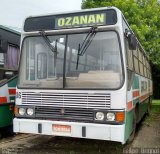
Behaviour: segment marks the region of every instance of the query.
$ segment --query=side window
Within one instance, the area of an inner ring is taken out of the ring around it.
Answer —
[[[125,39],[125,44],[126,54],[126,58],[128,69],[133,70],[133,57],[132,52],[133,51],[129,50],[129,46],[128,41],[129,40]]]
[[[138,58],[134,56],[134,64],[135,72],[138,73],[139,73],[139,65]]]
[[[148,68],[144,67],[144,74],[146,78],[147,76],[147,69]]]
[[[131,50],[129,50],[129,46],[128,41],[125,37],[125,43],[126,55],[126,59],[128,70],[127,68],[128,79],[128,83],[127,88],[129,91],[132,85],[133,75],[134,74],[133,71],[134,67],[133,69],[133,55]]]
[[[140,67],[140,74],[143,75],[144,74],[143,70],[143,66],[142,62],[139,63]]]
[[[138,52],[138,50],[134,50],[133,53],[133,60],[135,71],[135,72],[139,74],[140,73],[139,66]]]
[[[139,57],[137,58],[139,58],[139,62],[140,74],[143,75],[144,75],[144,68],[143,57],[143,53],[142,52],[138,47],[138,51],[137,49]]]

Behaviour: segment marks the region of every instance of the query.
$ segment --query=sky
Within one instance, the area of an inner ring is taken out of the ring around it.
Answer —
[[[57,12],[72,11],[81,9],[81,6],[82,0],[0,0],[0,25],[4,25],[13,27],[22,28],[23,23],[25,18],[32,15],[51,14]]]

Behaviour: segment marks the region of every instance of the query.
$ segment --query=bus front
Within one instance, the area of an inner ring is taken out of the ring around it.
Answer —
[[[96,9],[66,14],[62,14],[27,18],[24,25],[24,32],[22,36],[21,55],[19,75],[19,79],[17,87],[16,110],[16,116],[14,120],[14,132],[28,133],[61,136],[106,140],[117,141],[125,144],[125,113],[126,101],[124,73],[123,51],[121,46],[122,35],[121,16],[120,11],[114,8]]]

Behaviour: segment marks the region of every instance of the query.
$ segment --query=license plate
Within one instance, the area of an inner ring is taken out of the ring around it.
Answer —
[[[53,128],[53,132],[58,132],[67,133],[71,133],[71,126],[67,125],[61,125],[53,124],[52,127]]]

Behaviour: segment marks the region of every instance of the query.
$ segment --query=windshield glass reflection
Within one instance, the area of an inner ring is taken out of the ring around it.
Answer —
[[[29,37],[25,39],[23,47],[20,71],[19,85],[20,87],[47,88],[56,88],[60,89],[67,88],[83,88],[87,89],[92,88],[116,88],[120,87],[122,80],[122,68],[120,54],[120,49],[118,40],[117,33],[111,31],[106,32],[97,32],[95,36],[90,38],[87,40],[91,43],[87,44],[87,48],[83,54],[79,54],[79,46],[82,45],[88,33],[74,34],[67,35],[47,36],[49,43],[55,48],[56,46],[56,54],[51,50],[50,45],[45,42],[42,36],[33,37]]]

